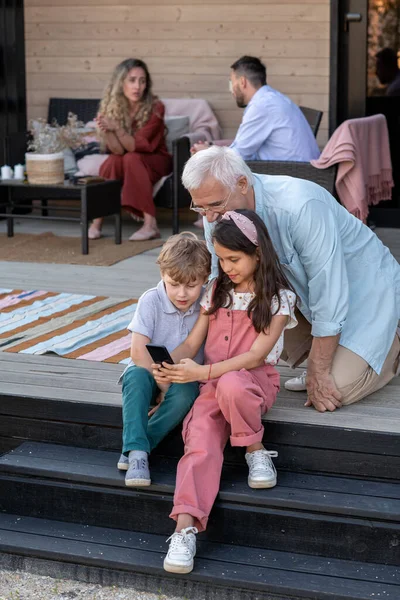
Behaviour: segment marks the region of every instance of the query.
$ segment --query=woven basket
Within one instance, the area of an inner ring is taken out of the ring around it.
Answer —
[[[29,184],[59,184],[64,182],[64,154],[60,151],[59,153],[47,154],[26,153],[25,155],[27,176]]]

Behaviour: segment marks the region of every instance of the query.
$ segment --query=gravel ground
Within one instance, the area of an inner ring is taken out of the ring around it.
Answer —
[[[0,600],[184,600],[184,599],[165,595],[160,592],[156,594],[138,591],[133,588],[121,587],[106,587],[64,579],[59,579],[18,571],[0,570]]]

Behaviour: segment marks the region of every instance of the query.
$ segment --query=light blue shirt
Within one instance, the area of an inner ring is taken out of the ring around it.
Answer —
[[[254,175],[255,207],[257,213],[265,223],[286,276],[295,289],[300,301],[299,309],[312,326],[312,336],[317,337],[340,335],[340,344],[360,356],[379,374],[393,341],[400,316],[400,266],[388,249],[371,230],[347,211],[323,188],[312,182],[284,176]],[[218,262],[211,243],[213,224],[205,223],[205,233],[208,246],[213,255],[212,276],[217,276]]]
[[[244,112],[242,121],[235,138],[230,147],[237,151],[244,160],[307,161],[318,158],[320,153],[316,140],[310,127],[299,107],[292,102],[289,98],[266,84],[258,89],[250,101]]]

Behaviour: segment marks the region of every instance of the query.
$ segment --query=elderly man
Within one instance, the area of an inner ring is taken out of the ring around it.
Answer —
[[[398,373],[400,354],[400,343],[397,328],[400,312],[400,265],[372,231],[344,209],[326,190],[311,182],[290,177],[253,174],[236,152],[228,148],[214,146],[193,156],[186,164],[181,180],[192,196],[192,209],[204,216],[207,245],[213,255],[213,275],[217,274],[217,261],[212,244],[213,223],[227,210],[243,208],[255,210],[265,223],[285,273],[298,295],[300,314],[299,326],[287,332],[285,336],[285,360],[293,367],[299,364],[308,356],[307,390],[308,394],[307,406],[313,406],[322,412],[356,402],[382,387]]]
[[[230,89],[238,107],[245,108],[242,121],[231,147],[245,160],[280,160],[309,161],[319,157],[319,149],[311,129],[300,109],[287,97],[267,84],[265,65],[257,58],[249,56],[244,56],[231,65]],[[199,143],[194,145],[192,149],[193,153],[210,147],[208,143]]]

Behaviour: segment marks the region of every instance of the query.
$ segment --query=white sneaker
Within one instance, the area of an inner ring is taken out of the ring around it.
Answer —
[[[246,453],[245,458],[249,468],[248,483],[249,487],[257,489],[264,488],[271,488],[275,486],[277,482],[277,473],[274,465],[270,457],[277,457],[278,453],[275,451],[268,451],[264,449],[262,450],[258,450],[250,453]]]
[[[307,387],[306,386],[306,381],[307,371],[305,370],[300,376],[287,380],[284,385],[285,389],[289,390],[290,391],[306,391]]]
[[[174,573],[184,574],[189,573],[193,570],[194,562],[194,558],[196,554],[196,540],[195,536],[198,532],[197,527],[187,527],[179,532],[175,532],[167,541],[170,541],[169,549],[167,555],[164,560],[164,570]]]

